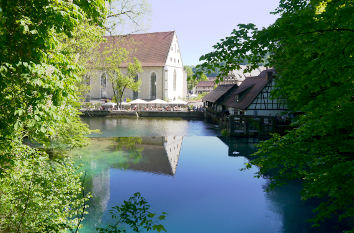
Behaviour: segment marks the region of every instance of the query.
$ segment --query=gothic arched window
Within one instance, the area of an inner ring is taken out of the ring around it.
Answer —
[[[107,80],[106,76],[107,78],[107,74],[104,72],[101,77],[101,87],[106,88]]]
[[[154,71],[151,75],[150,84],[150,95],[151,99],[156,99],[156,74]]]
[[[176,91],[177,78],[176,71],[177,70],[174,70],[173,79],[173,90]]]

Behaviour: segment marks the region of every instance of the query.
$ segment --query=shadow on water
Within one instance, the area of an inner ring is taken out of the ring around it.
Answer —
[[[271,206],[270,208],[281,216],[282,220],[282,227],[281,232],[288,233],[319,233],[317,232],[326,233],[338,233],[343,231],[343,224],[339,224],[335,219],[323,221],[319,227],[313,227],[313,221],[311,221],[315,216],[315,208],[319,205],[319,200],[301,200],[301,193],[302,187],[301,183],[293,181],[270,190],[268,181],[263,187],[266,196],[271,202]],[[256,145],[260,140],[256,138],[246,138],[224,137],[217,137],[228,146],[228,155],[234,157],[242,156],[250,160],[252,159],[251,154],[257,151]]]

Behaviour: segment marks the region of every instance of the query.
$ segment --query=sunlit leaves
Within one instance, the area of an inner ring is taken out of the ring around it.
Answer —
[[[76,170],[68,160],[49,160],[48,156],[44,153],[26,146],[17,146],[13,152],[17,154],[17,159],[13,165],[12,169],[7,170],[4,175],[0,180],[0,232],[67,232],[68,229],[73,229],[77,226],[78,216],[80,216],[88,196],[83,195],[80,178],[82,174],[74,172]]]
[[[0,1],[0,131],[0,232],[64,232],[77,226],[81,215],[86,197],[82,192],[80,175],[72,165],[64,158],[60,160],[49,160],[49,155],[37,149],[32,149],[24,143],[50,153],[52,157],[60,149],[67,149],[85,144],[84,135],[89,132],[87,127],[80,121],[77,105],[81,68],[72,50],[67,48],[73,44],[65,43],[76,34],[76,28],[85,23],[91,25],[98,23],[104,25],[102,20],[105,16],[105,1],[101,0],[87,1],[59,1],[35,0],[21,1]]]
[[[163,231],[168,232],[163,225],[158,222],[164,220],[165,220],[167,213],[165,212],[158,216],[157,214],[150,212],[150,206],[146,199],[138,192],[132,195],[128,200],[123,202],[123,204],[119,206],[115,206],[109,211],[113,219],[115,220],[113,225],[109,225],[103,228],[96,229],[101,233],[126,232],[125,226],[127,226],[135,232],[140,232],[143,230],[149,231],[151,230],[155,230],[159,232]]]

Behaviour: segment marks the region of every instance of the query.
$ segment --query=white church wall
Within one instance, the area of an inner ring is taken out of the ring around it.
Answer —
[[[143,72],[139,73],[138,76],[142,83],[138,92],[138,98],[148,100],[157,98],[166,100],[181,99],[186,97],[187,91],[187,84],[186,75],[183,66],[180,50],[176,34],[175,33],[167,57],[165,67],[143,67]],[[106,80],[106,87],[101,86],[101,82],[102,70],[95,70],[89,73],[91,78],[90,83],[90,92],[89,97],[92,99],[102,99],[104,98],[113,99],[113,92],[112,85],[108,78]],[[152,98],[151,93],[151,76],[153,72],[156,74],[156,94],[155,98]],[[124,98],[133,99],[133,91],[127,89],[124,94]],[[174,89],[174,72],[176,72],[176,86]],[[123,72],[126,72],[126,68],[122,68]]]

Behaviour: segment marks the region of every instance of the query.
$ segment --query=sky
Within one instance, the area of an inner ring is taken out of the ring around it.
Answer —
[[[198,64],[200,56],[204,54],[212,51],[212,46],[227,36],[236,28],[237,24],[244,23],[253,23],[260,28],[268,26],[276,21],[276,16],[269,14],[278,6],[279,0],[149,0],[151,7],[150,22],[146,32],[151,32],[176,31],[184,65],[194,65]]]

